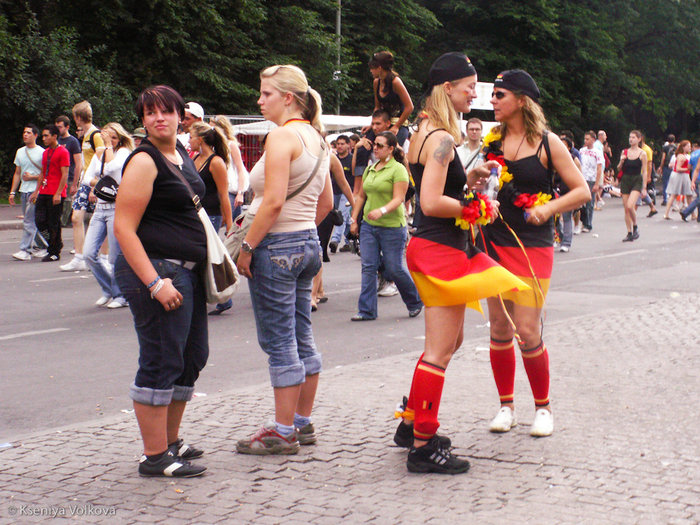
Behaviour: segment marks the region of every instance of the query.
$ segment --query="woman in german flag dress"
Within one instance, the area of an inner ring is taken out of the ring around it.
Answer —
[[[417,190],[420,194],[420,204],[416,211],[418,227],[407,248],[407,264],[425,307],[425,347],[415,369],[409,397],[401,413],[402,419],[393,441],[402,446],[410,448],[406,464],[409,471],[455,474],[467,471],[470,463],[451,454],[449,438],[435,434],[439,426],[438,413],[447,364],[463,340],[463,323],[466,304],[479,309],[478,300],[509,290],[528,288],[523,283],[479,251],[468,241],[467,232],[456,224],[473,208],[462,203],[465,183],[471,188],[488,177],[490,168],[497,165],[496,161],[487,163],[466,175],[456,152],[456,144],[462,140],[457,111],[468,113],[471,101],[476,97],[476,72],[466,55],[453,52],[440,56],[429,71],[429,91],[409,151],[408,159]],[[481,218],[487,221],[491,219],[487,212]]]
[[[549,357],[541,336],[541,315],[549,285],[553,262],[554,215],[576,209],[592,198],[585,182],[566,148],[556,135],[547,132],[545,118],[539,102],[539,89],[530,75],[523,70],[510,70],[499,74],[495,81],[491,102],[494,107],[495,119],[501,123],[484,138],[484,146],[488,159],[496,159],[503,165],[498,196],[500,217],[483,229],[487,254],[530,286],[526,291],[510,291],[488,299],[490,330],[490,359],[501,404],[500,410],[489,426],[492,432],[508,432],[516,423],[513,407],[513,396],[516,359],[513,338],[517,338],[534,398],[536,411],[530,434],[539,437],[551,435],[553,428],[553,418],[549,402]],[[558,173],[570,191],[558,199],[553,199],[552,178],[554,170]]]

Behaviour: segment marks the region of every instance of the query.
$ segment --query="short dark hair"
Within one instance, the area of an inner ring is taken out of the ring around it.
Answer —
[[[54,123],[59,123],[59,122],[63,124],[68,128],[70,125],[70,120],[68,116],[64,115],[59,115],[61,116],[56,117]]]
[[[372,115],[372,118],[382,118],[382,120],[386,121],[390,121],[391,119],[389,112],[383,109],[379,109],[375,111],[374,111]]]
[[[595,131],[591,130],[585,132],[584,136],[590,136],[594,139],[598,138],[597,137],[597,135]]]
[[[667,138],[667,141],[670,142],[675,142],[676,138],[675,135],[671,134],[669,134]]]
[[[469,125],[470,124],[478,124],[483,130],[483,123],[479,118],[473,117],[467,120],[467,129]]]
[[[350,141],[359,142],[360,138],[359,134],[353,133],[349,136],[349,139]]]
[[[184,118],[184,109],[185,105],[184,100],[180,94],[170,86],[164,85],[155,85],[147,88],[141,92],[136,102],[135,109],[139,119],[143,118],[145,110],[157,107],[163,110],[174,111],[179,115],[181,119]]]
[[[567,148],[567,149],[571,150],[573,147],[573,142],[570,137],[569,137],[566,135],[562,135],[561,140],[566,144]]]
[[[38,128],[35,124],[31,123],[27,123],[23,128],[23,130],[27,128],[30,128],[32,132],[35,136],[38,135],[40,130]]]
[[[58,136],[59,135],[59,131],[55,124],[48,124],[42,128],[42,131],[47,130],[52,135]]]
[[[342,140],[346,142],[347,143],[349,143],[349,137],[345,135],[338,135],[335,140],[337,141]]]
[[[573,143],[574,139],[574,135],[572,131],[567,129],[560,131],[560,136],[565,136],[572,140]]]

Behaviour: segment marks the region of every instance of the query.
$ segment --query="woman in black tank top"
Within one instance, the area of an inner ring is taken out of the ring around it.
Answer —
[[[409,471],[453,474],[467,472],[470,463],[451,454],[449,438],[437,435],[439,409],[446,368],[453,354],[461,344],[465,306],[491,294],[478,289],[480,285],[491,287],[484,279],[478,280],[467,271],[476,259],[483,269],[498,269],[483,253],[476,253],[473,245],[467,241],[466,232],[456,225],[455,220],[462,217],[462,192],[466,182],[472,189],[479,180],[487,177],[494,162],[488,163],[465,175],[454,146],[461,138],[457,112],[469,112],[471,102],[476,96],[476,71],[466,56],[460,53],[446,53],[434,63],[429,73],[430,93],[420,116],[417,132],[412,136],[408,159],[420,198],[418,230],[409,243],[406,256],[409,269],[426,308],[425,352],[417,362],[411,387],[394,440],[398,445],[409,448],[407,467]]]
[[[553,260],[553,215],[578,208],[592,198],[586,182],[574,164],[570,153],[558,137],[546,131],[546,121],[539,103],[539,89],[530,75],[521,69],[502,72],[496,79],[491,100],[495,117],[501,124],[484,139],[485,143],[504,164],[498,197],[501,217],[484,228],[485,244],[490,255],[531,287],[523,291],[509,291],[488,299],[491,342],[490,359],[502,407],[490,425],[491,432],[507,432],[516,424],[513,408],[513,391],[515,371],[515,355],[513,337],[517,337],[535,400],[536,416],[529,433],[534,436],[547,436],[553,432],[553,420],[549,403],[549,368],[547,351],[542,341],[540,327],[541,312],[549,283]],[[552,197],[552,178],[555,170],[569,190],[565,195],[539,205],[526,204],[535,196],[540,202]]]
[[[397,73],[393,70],[394,58],[390,51],[381,51],[374,54],[369,63],[370,71],[373,77],[374,105],[373,113],[380,109],[385,111],[389,114],[392,125],[389,130],[397,136],[398,144],[402,145],[408,138],[408,129],[406,125],[407,120],[414,108],[410,95]]]

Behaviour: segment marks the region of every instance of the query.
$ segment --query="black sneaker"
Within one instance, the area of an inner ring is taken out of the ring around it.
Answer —
[[[437,436],[433,436],[426,445],[417,448],[413,447],[409,450],[407,461],[407,468],[410,472],[423,473],[456,474],[468,472],[470,465],[468,461],[460,459],[452,454],[449,448],[445,448],[440,445],[440,441]]]
[[[414,438],[413,429],[413,425],[405,422],[401,421],[396,431],[393,439],[395,444],[403,448],[412,448]],[[441,447],[450,449],[451,445],[451,438],[444,436],[436,435],[434,436],[439,440]]]
[[[201,457],[204,453],[204,451],[184,443],[183,439],[179,438],[176,442],[172,444],[168,447],[174,454],[176,456],[186,460],[196,459]]]
[[[337,243],[332,241],[332,242],[329,243],[329,246],[331,253],[335,254],[337,251],[338,245]]]
[[[630,232],[628,232],[627,236],[624,238],[623,238],[622,242],[630,242],[634,240],[633,234]]]
[[[60,256],[59,255],[51,254],[47,254],[40,260],[43,262],[55,262],[60,260]]]
[[[195,477],[201,475],[206,471],[206,467],[193,465],[189,462],[175,456],[172,450],[168,449],[164,455],[158,461],[151,461],[144,454],[140,461],[138,471],[141,476],[146,477]]]
[[[347,243],[343,245],[339,250],[340,253],[346,253],[354,251],[350,244]]]

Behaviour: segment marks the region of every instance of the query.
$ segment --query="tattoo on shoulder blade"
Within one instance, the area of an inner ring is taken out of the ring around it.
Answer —
[[[438,146],[433,154],[434,159],[443,165],[447,165],[450,161],[450,157],[452,153],[454,145],[453,139],[448,136],[442,138]]]

